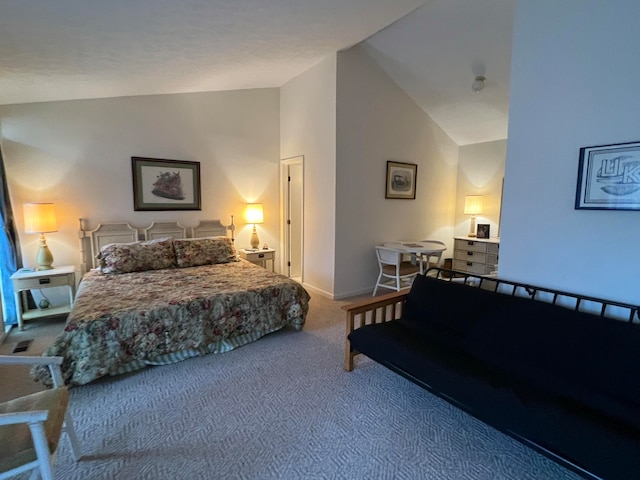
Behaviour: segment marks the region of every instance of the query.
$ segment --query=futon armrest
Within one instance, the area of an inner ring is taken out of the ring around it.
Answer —
[[[64,383],[62,375],[61,368],[64,358],[59,356],[40,357],[36,356],[10,356],[0,355],[0,365],[20,365],[43,366],[48,366],[52,378],[53,386],[56,387],[60,387],[64,386]]]
[[[346,335],[345,358],[345,370],[352,371],[354,357],[358,352],[352,351],[348,335],[356,329],[366,324],[382,323],[400,318],[402,314],[402,309],[406,298],[409,293],[408,291],[400,291],[354,303],[342,306],[342,309],[346,311]],[[357,320],[359,321],[356,327]]]

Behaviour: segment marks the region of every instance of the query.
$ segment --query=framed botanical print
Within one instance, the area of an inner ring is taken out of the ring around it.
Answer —
[[[134,204],[134,210],[141,211],[188,210],[201,210],[200,163],[196,162],[138,157],[132,157],[132,169]]]

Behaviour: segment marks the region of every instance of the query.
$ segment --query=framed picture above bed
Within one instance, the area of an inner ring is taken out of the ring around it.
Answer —
[[[134,210],[139,211],[199,210],[201,210],[200,163],[187,161],[136,157],[132,157],[132,170],[134,201]]]

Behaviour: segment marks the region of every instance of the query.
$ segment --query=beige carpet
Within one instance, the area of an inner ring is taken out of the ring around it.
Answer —
[[[344,372],[344,313],[340,307],[348,301],[333,301],[314,295],[303,332],[289,328],[270,334],[255,342],[223,354],[198,357],[167,366],[151,367],[131,374],[106,379],[71,389],[71,410],[79,437],[83,458],[78,463],[72,460],[66,440],[61,443],[56,464],[56,480],[115,479],[157,479],[326,480],[415,479],[463,480],[573,480],[579,477],[363,356],[356,359],[356,370]]]
[[[13,328],[0,346],[0,355],[40,356],[53,342],[64,327],[66,317],[60,317],[42,318],[29,321],[24,323],[24,330],[19,330],[17,326]],[[42,386],[38,383],[31,380],[29,373],[30,367],[14,366],[0,366],[0,402],[2,402],[41,390]],[[344,315],[341,306],[367,298],[370,298],[368,294],[341,301],[334,301],[314,294],[306,324],[305,330],[326,327],[327,322],[336,320],[336,318]],[[13,350],[18,343],[25,340],[33,340],[27,351],[13,354]]]

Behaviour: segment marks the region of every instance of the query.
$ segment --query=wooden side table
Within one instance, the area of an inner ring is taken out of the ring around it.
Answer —
[[[275,249],[258,249],[254,250],[246,249],[239,249],[240,257],[250,262],[261,266],[266,269],[266,261],[271,260],[272,272],[276,271],[275,270]]]
[[[31,271],[19,270],[10,277],[13,283],[16,308],[18,316],[19,328],[22,331],[24,327],[23,320],[67,314],[71,311],[73,304],[76,289],[75,276],[75,266],[62,266],[51,269]],[[30,290],[37,290],[53,287],[67,287],[69,290],[69,303],[62,306],[40,309],[29,310],[23,292]]]

